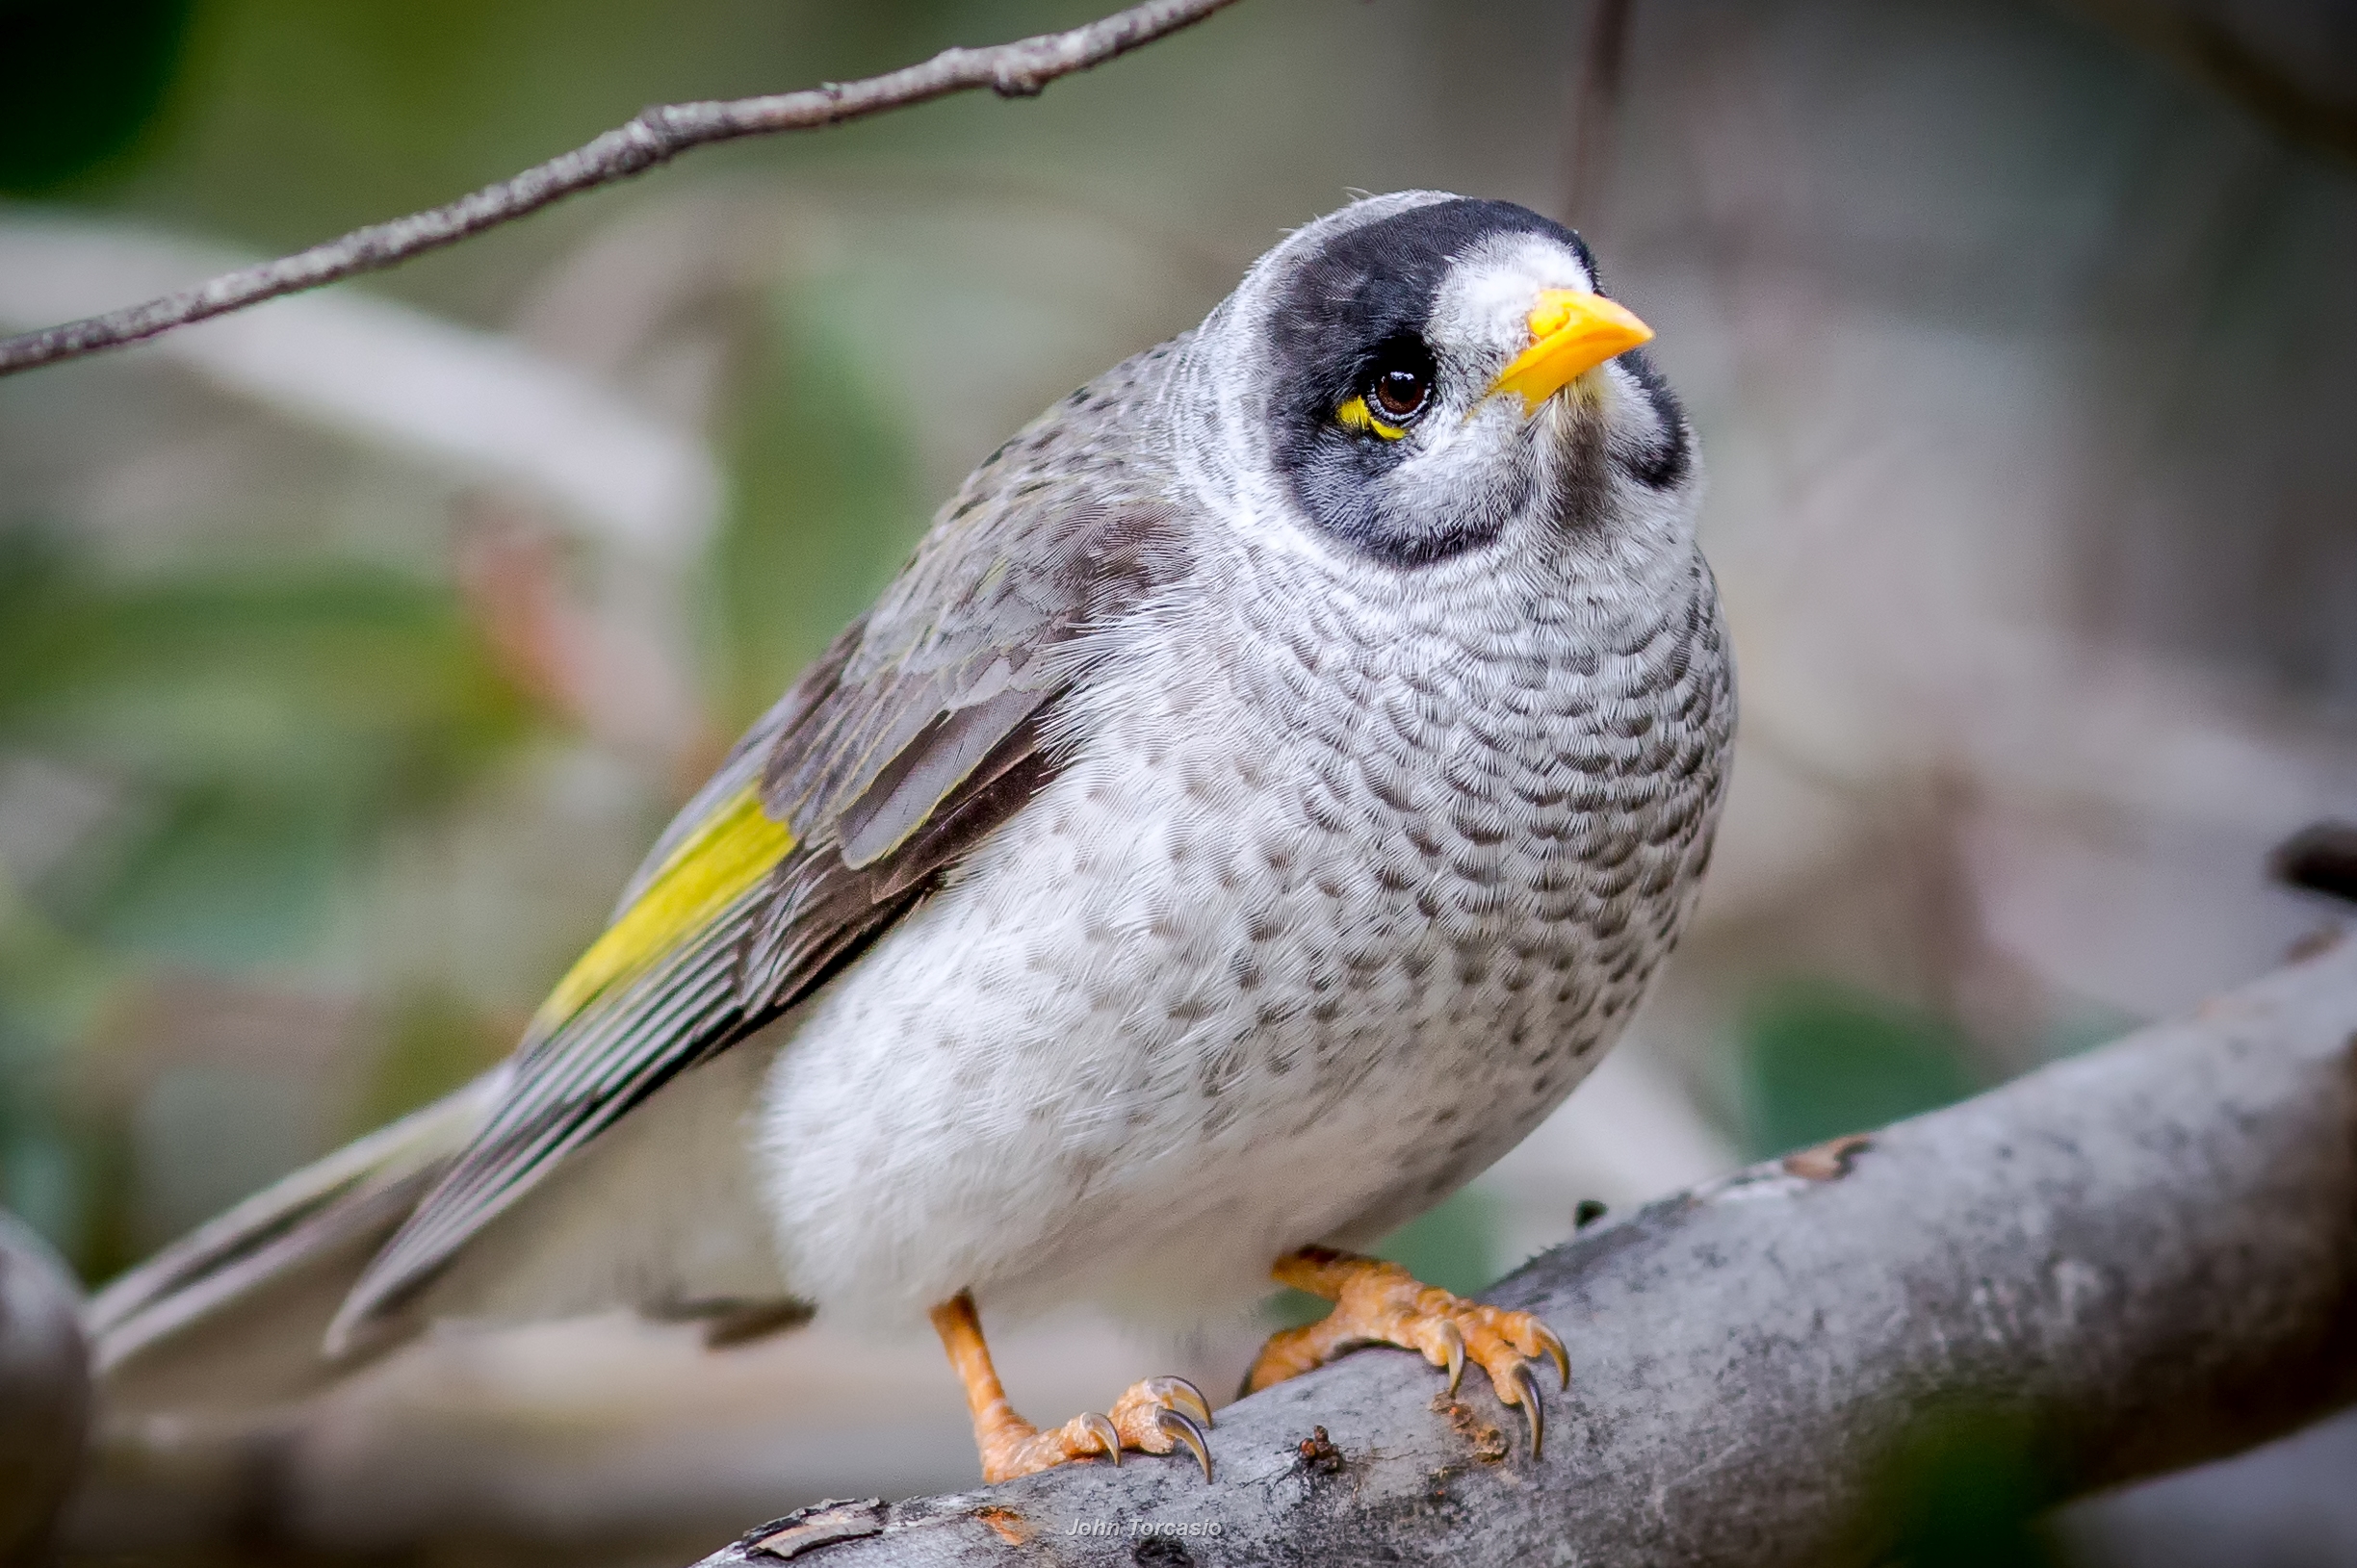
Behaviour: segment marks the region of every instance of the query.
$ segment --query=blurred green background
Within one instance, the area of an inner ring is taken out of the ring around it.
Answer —
[[[1945,1103],[2253,973],[2331,912],[2264,884],[2265,847],[2307,819],[2357,810],[2357,458],[2344,436],[2357,410],[2357,201],[2344,131],[2357,107],[2357,26],[2324,3],[1381,0],[1254,1],[1027,103],[964,98],[839,130],[715,150],[343,291],[277,336],[227,327],[0,383],[0,1192],[97,1282],[255,1187],[495,1062],[703,767],[882,584],[964,470],[1052,397],[1198,319],[1278,234],[1362,190],[1432,185],[1527,201],[1587,230],[1617,287],[1653,321],[1715,470],[1706,527],[1745,660],[1746,747],[1710,900],[1635,1041],[1529,1148],[1396,1241],[1438,1282],[1471,1289],[1568,1230],[1578,1198],[1625,1206],[1714,1170]],[[664,102],[834,81],[1093,15],[1061,0],[0,0],[0,59],[41,62],[0,99],[0,326],[30,327],[452,197]],[[1976,1518],[1974,1498],[2006,1497],[1979,1560],[2026,1560],[2008,1440],[1975,1427],[1894,1466],[1911,1518]],[[2120,1522],[2070,1551],[2162,1563]],[[436,1503],[365,1538],[413,1549]],[[1908,1560],[1968,1560],[1964,1524]],[[1961,1502],[1921,1477],[1989,1476]]]

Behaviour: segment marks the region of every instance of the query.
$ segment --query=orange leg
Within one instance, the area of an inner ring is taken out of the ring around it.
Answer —
[[[1455,1393],[1467,1359],[1484,1368],[1501,1403],[1521,1406],[1529,1425],[1534,1455],[1541,1451],[1544,1427],[1543,1407],[1527,1363],[1542,1353],[1554,1362],[1564,1387],[1569,1383],[1568,1356],[1560,1338],[1536,1315],[1477,1304],[1417,1281],[1399,1264],[1310,1247],[1278,1260],[1272,1274],[1279,1282],[1336,1302],[1333,1311],[1319,1323],[1271,1335],[1255,1363],[1245,1387],[1251,1393],[1312,1369],[1349,1350],[1373,1343],[1415,1350],[1449,1373],[1449,1390]]]
[[[1174,1375],[1150,1378],[1133,1385],[1117,1400],[1108,1414],[1086,1413],[1044,1433],[1015,1412],[995,1371],[971,1295],[964,1292],[932,1309],[930,1318],[964,1386],[986,1482],[995,1483],[1080,1458],[1104,1456],[1118,1467],[1123,1448],[1159,1454],[1183,1445],[1196,1456],[1207,1480],[1213,1470],[1203,1430],[1213,1423],[1207,1402],[1192,1383]]]

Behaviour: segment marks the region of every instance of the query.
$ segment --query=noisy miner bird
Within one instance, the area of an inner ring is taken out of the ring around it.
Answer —
[[[94,1303],[100,1358],[118,1379],[208,1358],[216,1375],[265,1341],[331,1373],[439,1318],[514,1322],[626,1306],[736,1338],[825,1316],[874,1325],[929,1315],[966,1389],[986,1478],[1184,1444],[1208,1471],[1206,1401],[1181,1378],[1149,1377],[1096,1413],[1041,1430],[1014,1412],[993,1369],[980,1322],[1080,1299],[1191,1319],[1249,1306],[1277,1279],[1336,1303],[1322,1323],[1274,1335],[1249,1375],[1256,1390],[1369,1343],[1410,1348],[1456,1378],[1469,1359],[1543,1439],[1535,1357],[1568,1375],[1563,1342],[1537,1317],[1468,1302],[1353,1251],[1432,1206],[1501,1156],[1562,1101],[1625,1024],[1693,906],[1728,773],[1734,704],[1727,640],[1695,529],[1698,469],[1687,422],[1576,234],[1519,206],[1420,191],[1360,200],[1278,244],[1198,328],[1117,366],[1027,425],[970,476],[891,585],[752,729],[655,845],[606,931],[556,988],[510,1060],[469,1089],[282,1182],[142,1266]]]

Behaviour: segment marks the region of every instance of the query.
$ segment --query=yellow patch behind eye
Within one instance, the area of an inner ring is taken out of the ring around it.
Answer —
[[[1363,396],[1353,397],[1336,410],[1337,421],[1347,428],[1369,431],[1386,440],[1399,440],[1407,433],[1405,427],[1389,424],[1377,418],[1367,404]]]
[[[547,998],[533,1019],[532,1033],[542,1035],[561,1024],[610,985],[635,975],[698,934],[777,864],[794,845],[792,832],[764,813],[756,788],[750,786],[722,802],[666,860],[645,890],[582,956]]]

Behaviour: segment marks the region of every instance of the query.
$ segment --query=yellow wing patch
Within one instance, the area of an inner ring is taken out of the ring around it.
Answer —
[[[667,859],[641,894],[578,960],[534,1015],[533,1034],[544,1034],[564,1022],[609,987],[635,976],[701,932],[782,861],[795,841],[790,828],[766,816],[755,788],[750,786],[723,801]]]

